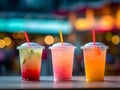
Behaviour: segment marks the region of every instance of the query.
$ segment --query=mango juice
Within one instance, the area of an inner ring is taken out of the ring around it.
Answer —
[[[103,46],[104,45],[99,44],[100,46],[95,45],[97,46],[92,45],[88,47],[86,47],[83,49],[84,59],[85,70],[86,78],[87,81],[103,81],[104,79],[105,66],[106,56],[106,51],[107,47]]]

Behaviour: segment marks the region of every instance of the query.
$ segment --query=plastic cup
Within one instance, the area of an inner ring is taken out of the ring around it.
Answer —
[[[93,42],[89,42],[91,43],[88,43],[81,47],[82,50],[83,48],[84,60],[85,70],[86,80],[89,81],[103,81],[104,79],[105,66],[106,56],[106,52],[108,48],[108,46],[106,46],[102,43],[98,42],[97,41],[95,46]]]
[[[74,50],[75,48],[72,44],[68,43],[58,43],[54,44],[54,45],[50,47],[52,55],[52,61],[53,67],[54,81],[62,81],[71,80],[72,76],[73,62],[74,54]]]
[[[23,44],[22,45],[17,47],[18,50],[19,48],[20,60],[20,64],[21,70],[22,80],[33,81],[38,81],[40,76],[41,64],[42,52],[44,48],[44,47],[36,43],[30,43],[30,47],[29,48],[27,43],[25,43]]]

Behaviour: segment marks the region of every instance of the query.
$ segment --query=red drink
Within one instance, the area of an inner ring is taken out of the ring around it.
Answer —
[[[22,70],[21,75],[22,73],[22,80],[28,79],[26,80],[33,80],[31,81],[35,80],[35,81],[39,80],[40,72],[39,68],[38,70],[36,69],[37,70],[33,70],[27,69],[26,71],[26,66],[24,65],[23,64],[21,68]]]

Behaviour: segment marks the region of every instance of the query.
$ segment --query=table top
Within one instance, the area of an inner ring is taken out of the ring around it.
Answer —
[[[40,77],[40,81],[23,81],[21,80],[21,76],[0,76],[0,89],[63,89],[61,88],[68,89],[79,89],[83,88],[81,89],[94,88],[120,88],[120,76],[105,76],[104,81],[98,82],[86,82],[85,80],[85,76],[74,76],[72,77],[72,81],[67,81],[55,82],[53,81],[53,77],[51,76],[42,76]]]

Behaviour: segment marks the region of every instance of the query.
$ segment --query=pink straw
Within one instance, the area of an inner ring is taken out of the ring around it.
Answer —
[[[96,40],[95,31],[93,27],[92,30],[92,36],[94,45],[96,45]]]
[[[26,38],[27,44],[28,42],[28,46],[30,49],[30,43],[29,38],[27,32],[24,31],[24,34]]]
[[[92,33],[93,41],[95,48],[97,45],[96,44],[96,40],[95,31],[93,27],[92,29]],[[101,54],[101,50],[98,48],[94,49],[97,51],[97,54]]]

